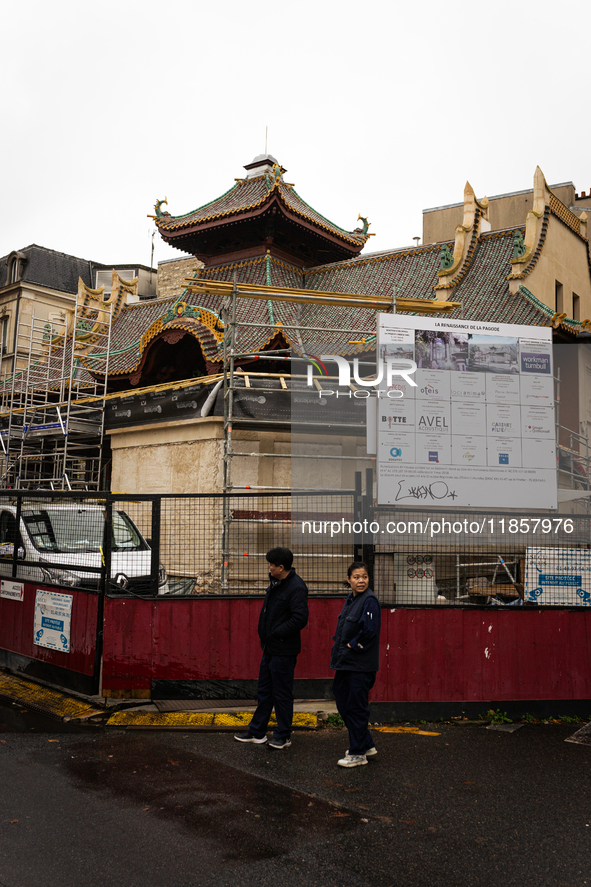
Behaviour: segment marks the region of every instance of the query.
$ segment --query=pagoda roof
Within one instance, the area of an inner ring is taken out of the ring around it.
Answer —
[[[224,260],[224,250],[228,250],[227,240],[216,242],[215,231],[231,224],[235,250],[237,237],[243,246],[257,247],[263,252],[273,244],[277,245],[287,258],[292,252],[299,264],[314,265],[321,261],[331,261],[358,255],[370,236],[366,226],[352,231],[347,231],[329,220],[307,203],[283,177],[284,169],[266,154],[245,167],[247,174],[245,178],[237,179],[232,187],[219,197],[188,213],[176,216],[161,211],[162,201],[156,205],[155,223],[166,243],[195,254],[209,265],[216,256]],[[298,256],[298,249],[293,246],[294,237],[300,240],[304,237],[309,255],[305,250]],[[263,217],[267,225],[257,225],[252,222]],[[291,227],[289,237],[285,236],[285,224]],[[239,222],[251,224],[247,226],[235,227]],[[296,237],[294,227],[299,229]],[[278,227],[282,233],[277,236]]]
[[[268,256],[196,272],[198,281],[231,281],[235,273],[237,283],[309,289],[312,297],[315,291],[390,296],[396,286],[396,296],[429,299],[442,296],[437,290],[440,244],[376,253],[349,261],[328,264],[303,271]],[[310,304],[237,298],[237,316],[240,352],[254,353],[287,346],[300,353],[315,354],[328,351],[350,356],[375,350],[376,313],[370,302],[356,306]],[[143,368],[153,341],[174,333],[193,336],[199,343],[209,374],[218,373],[222,365],[223,327],[219,318],[225,296],[206,291],[200,292],[183,291],[174,297],[136,303],[123,307],[112,325],[109,376],[115,381],[129,381],[129,387],[141,385]],[[509,287],[514,229],[481,234],[476,239],[468,270],[448,297],[463,304],[446,319],[490,321],[538,326],[553,325],[554,312],[522,284],[513,294]],[[81,354],[76,361],[75,380],[83,387],[99,375],[105,359],[98,347]],[[568,318],[558,324],[562,334],[578,335],[582,322]],[[57,376],[64,358],[59,348],[51,356]],[[46,364],[38,366],[40,380],[47,378]],[[71,339],[66,345],[67,361],[71,356]],[[15,390],[21,390],[19,373]],[[30,373],[33,380],[37,370],[35,366]]]
[[[316,268],[298,274],[284,263],[268,257],[204,270],[197,276],[200,281],[231,280],[235,272],[238,283],[304,287],[312,294],[318,290],[340,293],[391,294],[396,284],[398,297],[433,299],[442,296],[433,289],[438,280],[440,244],[386,252]],[[238,298],[237,317],[240,333],[240,351],[265,351],[278,336],[297,351],[317,353],[328,348],[327,339],[332,339],[333,353],[352,355],[375,349],[375,342],[360,343],[358,334],[371,333],[376,327],[375,309],[361,300],[358,307],[312,304],[301,305],[291,302],[255,300]],[[112,327],[110,375],[122,377],[140,371],[145,350],[153,339],[167,330],[183,330],[198,339],[211,372],[218,371],[222,357],[222,335],[216,325],[224,297],[212,292],[193,293],[186,290],[182,295],[125,306]],[[522,285],[514,295],[510,292],[507,279],[513,247],[513,230],[479,236],[469,271],[449,296],[463,305],[446,317],[542,326],[550,324],[553,312]],[[568,332],[574,332],[579,323],[571,320],[561,326]],[[91,353],[80,361],[88,369],[92,369],[92,357]],[[331,329],[350,330],[350,333],[326,333]],[[181,301],[185,307],[182,314],[177,311]]]

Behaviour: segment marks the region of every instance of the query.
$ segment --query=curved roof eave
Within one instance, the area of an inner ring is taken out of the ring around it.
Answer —
[[[301,224],[304,220],[313,229],[320,230],[324,235],[328,234],[340,241],[361,249],[368,239],[369,235],[346,231],[327,219],[307,204],[294,189],[281,182],[268,189],[263,176],[258,179],[248,180],[248,185],[259,182],[262,186],[257,193],[250,190],[249,197],[243,202],[223,207],[226,198],[240,189],[240,182],[219,198],[190,213],[180,216],[161,216],[155,219],[155,223],[164,239],[182,236],[225,224],[230,220],[242,216],[252,217],[261,214],[276,200],[282,207],[285,213],[293,217]],[[213,211],[202,217],[194,217],[202,210],[210,207]],[[294,202],[289,200],[289,194],[293,194],[302,205],[301,209]],[[215,211],[216,204],[220,206],[219,211]]]

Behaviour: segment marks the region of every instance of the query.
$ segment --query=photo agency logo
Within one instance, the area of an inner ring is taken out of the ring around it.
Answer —
[[[359,358],[354,358],[352,363],[342,356],[333,354],[323,354],[318,357],[312,356],[307,357],[307,387],[314,387],[314,369],[320,378],[315,381],[334,384],[335,374],[329,372],[326,363],[331,361],[337,364],[338,372],[338,388],[325,388],[319,383],[317,387],[319,398],[328,396],[366,398],[373,396],[395,399],[404,397],[404,385],[395,383],[401,379],[410,387],[417,387],[417,383],[410,377],[417,371],[417,363],[412,359],[386,355],[378,364],[377,375],[373,378],[362,378],[360,374]],[[353,391],[352,385],[360,387]]]

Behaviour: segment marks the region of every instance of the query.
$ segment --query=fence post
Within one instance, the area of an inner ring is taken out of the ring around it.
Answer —
[[[354,527],[358,524],[362,525],[363,515],[362,478],[362,471],[355,471],[355,487],[353,501],[353,513]],[[353,550],[354,552],[353,557],[354,561],[359,561],[363,560],[363,533],[357,533],[354,529],[353,540],[354,546]]]
[[[112,496],[107,493],[105,497],[105,527],[103,543],[102,559],[101,582],[100,582],[103,595],[110,591],[113,527],[112,509],[113,501]]]
[[[97,614],[95,641],[95,650],[93,676],[93,695],[98,694],[101,689],[100,685],[101,681],[103,648],[105,600],[106,593],[109,587],[107,583],[107,577],[110,577],[112,528],[112,512],[111,503],[107,494],[105,498],[105,526],[101,564],[101,571],[98,591]]]
[[[366,468],[366,483],[364,500],[363,505],[363,517],[366,522],[368,530],[364,535],[363,556],[363,561],[367,564],[370,586],[372,589],[374,582],[374,556],[375,547],[372,534],[369,529],[373,521],[373,468]]]
[[[161,497],[159,496],[152,499],[151,547],[150,592],[156,596],[158,593],[158,584],[160,560],[160,542],[161,520]]]
[[[15,536],[13,544],[12,569],[12,578],[14,581],[17,577],[17,562],[19,558],[19,539],[21,535],[20,528],[22,504],[22,493],[16,492],[17,497],[16,510],[16,515]],[[26,558],[26,551],[22,556]]]

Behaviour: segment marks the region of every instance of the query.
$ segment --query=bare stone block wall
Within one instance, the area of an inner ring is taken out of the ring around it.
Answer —
[[[158,266],[157,289],[157,298],[173,298],[181,295],[184,289],[184,281],[187,276],[192,276],[194,269],[203,267],[203,263],[199,261],[196,257],[187,257],[176,260],[161,262]]]

